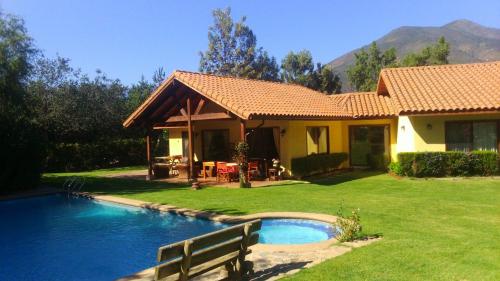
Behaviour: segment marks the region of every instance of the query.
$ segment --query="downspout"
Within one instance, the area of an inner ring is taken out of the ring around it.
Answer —
[[[251,129],[250,131],[249,129],[249,132],[245,134],[245,137],[249,137],[247,136],[252,133],[257,129],[261,128],[264,125],[265,121],[266,120],[262,119],[260,124],[256,127]]]

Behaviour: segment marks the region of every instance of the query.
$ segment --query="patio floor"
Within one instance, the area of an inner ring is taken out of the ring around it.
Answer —
[[[125,171],[122,173],[113,173],[115,174],[105,176],[105,177],[116,178],[130,179],[145,180],[148,172],[146,168],[145,170],[129,171]],[[201,186],[215,186],[233,188],[239,188],[239,182],[217,182],[215,177],[208,177],[205,179],[201,177],[197,179],[199,180]],[[279,184],[289,183],[296,182],[300,182],[295,180],[291,180],[271,181],[267,179],[263,180],[255,180],[251,181],[251,187],[261,187]],[[175,177],[169,177],[171,178],[153,179],[153,181],[171,183],[188,183],[186,179]]]

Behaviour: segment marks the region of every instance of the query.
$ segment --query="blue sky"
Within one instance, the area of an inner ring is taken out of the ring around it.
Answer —
[[[377,39],[393,29],[403,25],[440,26],[456,19],[468,19],[487,26],[500,28],[500,1],[387,1],[381,0],[373,1],[264,1],[260,0],[246,1],[196,1],[192,0],[176,1],[87,0],[83,1],[51,0],[0,0],[0,7],[3,12],[15,14],[24,18],[29,32],[35,40],[38,47],[51,57],[57,54],[71,59],[72,66],[81,68],[83,72],[91,74],[100,69],[111,77],[120,79],[127,85],[139,80],[143,74],[149,79],[154,71],[161,65],[168,73],[175,69],[198,70],[199,52],[206,49],[208,26],[212,24],[211,10],[231,6],[234,17],[247,16],[247,22],[257,36],[259,46],[263,47],[280,61],[287,52],[307,49],[311,51],[315,60],[325,63],[353,49]]]

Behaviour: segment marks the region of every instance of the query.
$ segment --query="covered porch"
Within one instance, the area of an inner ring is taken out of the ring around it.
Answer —
[[[164,83],[125,121],[124,126],[136,125],[146,129],[146,146],[148,167],[147,178],[176,178],[182,181],[197,179],[207,182],[215,182],[237,180],[238,166],[234,159],[234,147],[239,142],[248,142],[250,149],[248,154],[249,168],[248,176],[250,180],[279,179],[280,168],[279,164],[282,151],[281,137],[286,130],[287,121],[261,119],[256,121],[244,116],[187,85],[173,79]],[[168,130],[169,148],[168,155],[152,155],[152,135],[155,130]]]

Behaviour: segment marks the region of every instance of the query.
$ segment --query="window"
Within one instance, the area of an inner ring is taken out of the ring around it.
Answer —
[[[389,126],[385,125],[375,125],[371,126],[350,126],[350,157],[351,165],[358,166],[364,166],[368,165],[368,155],[376,156],[388,154],[389,150]]]
[[[229,130],[204,130],[202,133],[202,143],[203,161],[230,161],[230,152],[231,148],[229,142]]]
[[[306,137],[307,155],[325,153],[329,153],[328,142],[328,127],[306,127]]]
[[[449,151],[470,151],[475,150],[498,151],[498,121],[462,121],[458,122],[446,122],[446,149]]]

